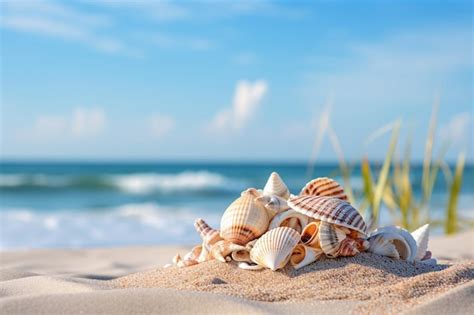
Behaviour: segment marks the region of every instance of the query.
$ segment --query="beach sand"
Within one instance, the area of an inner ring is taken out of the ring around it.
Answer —
[[[76,314],[105,313],[109,314],[140,313],[198,314],[205,313],[248,313],[271,314],[303,313],[312,314],[368,313],[451,314],[469,314],[474,306],[474,230],[452,237],[434,237],[430,242],[430,249],[441,262],[437,267],[400,262],[370,254],[364,254],[357,257],[323,261],[306,267],[296,272],[290,268],[277,272],[265,270],[256,272],[239,270],[233,264],[224,264],[214,261],[183,269],[174,268],[164,269],[159,267],[169,262],[176,252],[184,253],[190,248],[175,246],[118,248],[114,249],[59,250],[32,250],[1,253],[0,288],[0,311],[5,314]]]

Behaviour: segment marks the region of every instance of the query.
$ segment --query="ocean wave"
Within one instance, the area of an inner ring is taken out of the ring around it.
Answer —
[[[0,175],[0,189],[9,190],[48,189],[73,189],[96,190],[118,190],[123,192],[136,194],[185,192],[214,191],[218,192],[223,191],[236,191],[242,188],[242,183],[240,181],[228,178],[220,174],[206,171],[187,171],[174,174],[146,173],[122,174],[84,175],[56,175],[34,174],[4,174]]]

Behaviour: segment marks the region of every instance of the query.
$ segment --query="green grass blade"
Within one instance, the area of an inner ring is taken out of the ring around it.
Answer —
[[[458,199],[460,192],[462,184],[463,173],[464,171],[465,157],[464,153],[461,153],[458,159],[455,172],[451,186],[446,216],[445,234],[453,234],[457,232],[458,225],[457,218],[457,207]]]

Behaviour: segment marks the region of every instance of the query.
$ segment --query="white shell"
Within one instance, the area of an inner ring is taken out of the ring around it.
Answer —
[[[428,259],[420,261],[422,263],[430,265],[437,265],[437,260],[435,258],[432,258]]]
[[[417,253],[417,245],[415,240],[411,234],[406,230],[400,227],[396,226],[386,226],[388,227],[383,227],[376,230],[371,234],[371,236],[383,233],[386,234],[386,238],[389,238],[401,240],[398,236],[397,238],[389,235],[396,234],[400,236],[405,240],[406,246],[405,251],[403,247],[399,242],[395,242],[394,244],[399,252],[401,259],[406,260],[411,262],[414,261]],[[399,248],[396,246],[402,246]]]
[[[300,233],[301,233],[304,227],[308,224],[309,218],[306,216],[292,209],[288,210],[280,213],[275,216],[270,223],[269,230],[273,229],[278,227],[287,226],[294,229]]]
[[[295,248],[290,259],[290,262],[294,268],[297,270],[308,265],[317,260],[324,254],[322,250],[310,247],[303,244],[298,244]]]
[[[386,238],[384,234],[382,233],[377,235],[372,236],[368,239],[370,244],[368,251],[380,255],[390,257],[396,259],[400,259],[400,255],[397,249],[393,243],[391,238]],[[406,241],[402,238],[402,243]],[[398,236],[393,236],[396,237]]]
[[[245,270],[254,270],[252,271],[264,269],[264,267],[257,264],[250,264],[246,262],[242,262],[238,264],[238,267]]]
[[[413,232],[411,234],[415,240],[417,245],[417,251],[416,253],[415,260],[419,261],[420,260],[424,257],[428,248],[429,236],[429,224],[425,224]]]
[[[288,209],[289,209],[286,199],[283,199],[283,198],[276,195],[263,195],[254,199],[258,202],[262,203],[267,210],[270,217],[271,218],[272,218],[277,214]]]
[[[337,253],[342,242],[346,237],[346,233],[335,225],[322,221],[321,220],[319,227],[319,231],[318,235],[321,248],[326,256],[333,258],[337,257]]]
[[[278,173],[274,172],[272,172],[263,190],[264,194],[267,195],[276,195],[285,199],[289,199],[290,193],[286,185],[281,178]]]
[[[286,227],[279,227],[269,231],[259,238],[250,252],[250,257],[253,262],[259,265],[270,269],[274,271],[283,267],[287,264],[294,249],[300,239],[300,234],[294,229]]]

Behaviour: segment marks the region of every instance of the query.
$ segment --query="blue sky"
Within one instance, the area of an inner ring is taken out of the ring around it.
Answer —
[[[383,157],[389,138],[387,134],[367,144],[367,139],[377,130],[398,119],[402,119],[401,148],[406,137],[413,136],[413,159],[422,159],[429,120],[435,100],[439,100],[438,143],[449,140],[452,144],[447,158],[452,159],[463,149],[472,159],[473,69],[472,44],[473,36],[472,5],[470,1],[380,1],[355,3],[340,1],[303,2],[157,1],[24,1],[1,1],[1,153],[4,158],[104,159],[257,160],[305,160],[309,158],[326,112],[347,159],[357,160],[366,155],[376,160]],[[325,136],[318,158],[324,160],[336,159],[336,155]]]

